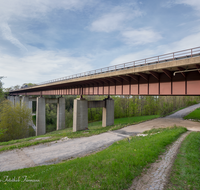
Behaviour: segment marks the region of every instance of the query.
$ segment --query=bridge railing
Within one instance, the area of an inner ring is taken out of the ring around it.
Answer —
[[[200,56],[200,47],[196,47],[194,48],[188,49],[171,53],[161,55],[139,60],[133,61],[111,66],[98,69],[81,73],[75,74],[70,76],[66,76],[61,78],[51,80],[40,83],[34,86],[53,83],[55,82],[67,80],[77,78],[94,75],[103,74],[101,73],[111,72],[119,70],[127,69],[129,68],[145,66],[146,65],[157,64],[161,63],[175,60],[184,59],[197,56]],[[26,89],[28,88],[23,88]]]

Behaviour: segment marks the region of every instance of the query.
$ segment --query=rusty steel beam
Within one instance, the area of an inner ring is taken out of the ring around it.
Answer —
[[[104,83],[109,85],[109,81],[105,79],[100,78],[100,79],[97,80],[100,81]]]
[[[130,78],[129,77],[120,75],[119,77],[126,81],[126,82],[130,82]]]
[[[128,74],[127,76],[131,77],[131,78],[137,82],[138,82],[139,78],[138,75]]]
[[[149,71],[150,74],[159,81],[160,77],[159,73],[153,71]]]
[[[138,73],[141,77],[147,81],[148,81],[148,75],[144,73]]]
[[[105,78],[108,82],[109,80],[110,85],[111,83],[115,85],[116,81],[114,79],[110,78]]]
[[[116,80],[118,82],[122,83],[123,82],[121,78],[117,77],[113,76],[115,77],[110,77]]]
[[[163,72],[171,79],[172,79],[172,72],[166,69],[162,69]]]

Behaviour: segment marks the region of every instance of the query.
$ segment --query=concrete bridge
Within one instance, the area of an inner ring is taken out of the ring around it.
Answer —
[[[74,131],[86,129],[88,125],[88,121],[87,108],[92,107],[103,107],[103,126],[106,126],[114,124],[114,101],[109,96],[112,95],[189,95],[200,95],[200,47],[189,49],[162,55],[112,66],[69,76],[45,82],[32,87],[19,89],[20,90],[10,91],[10,95],[8,98],[14,103],[19,100],[19,95],[25,96],[26,98],[31,95],[38,95],[37,101],[36,126],[37,130],[36,135],[45,134],[45,102],[51,101],[45,99],[42,95],[80,95],[80,97],[74,101],[73,129]],[[57,116],[58,120],[57,125],[57,129],[61,129],[64,125],[64,107],[65,101],[62,97],[55,100],[51,100],[56,102],[58,106]],[[108,95],[107,99],[102,101],[90,102],[82,98],[82,95]],[[23,98],[21,102],[26,101]]]

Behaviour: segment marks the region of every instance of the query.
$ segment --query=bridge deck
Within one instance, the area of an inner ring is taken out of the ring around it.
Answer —
[[[39,84],[39,85],[10,92],[11,95],[82,95],[122,95],[200,95],[200,47],[181,51],[154,57],[131,62],[112,66],[70,76],[57,79]]]

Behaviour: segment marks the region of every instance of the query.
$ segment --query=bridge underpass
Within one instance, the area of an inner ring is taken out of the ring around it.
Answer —
[[[74,101],[74,107],[73,130],[75,131],[87,128],[87,118],[85,122],[87,109],[89,104],[86,100],[82,99],[82,95],[155,95],[153,96],[163,95],[167,96],[174,95],[200,95],[200,47],[189,49],[140,60],[130,62],[90,71],[69,76],[45,82],[32,87],[11,91],[9,95],[18,97],[20,95],[27,96],[36,95],[41,97],[44,95],[80,95],[80,98]],[[103,123],[107,123],[104,126],[115,124],[114,123],[114,105],[109,107],[107,103],[101,107],[103,107],[108,110],[103,112],[111,115],[103,117]],[[39,102],[38,104],[39,109],[44,109]],[[36,127],[36,128],[40,128],[40,121]],[[38,109],[36,115],[40,112],[39,111]],[[109,98],[103,101],[108,101]]]

